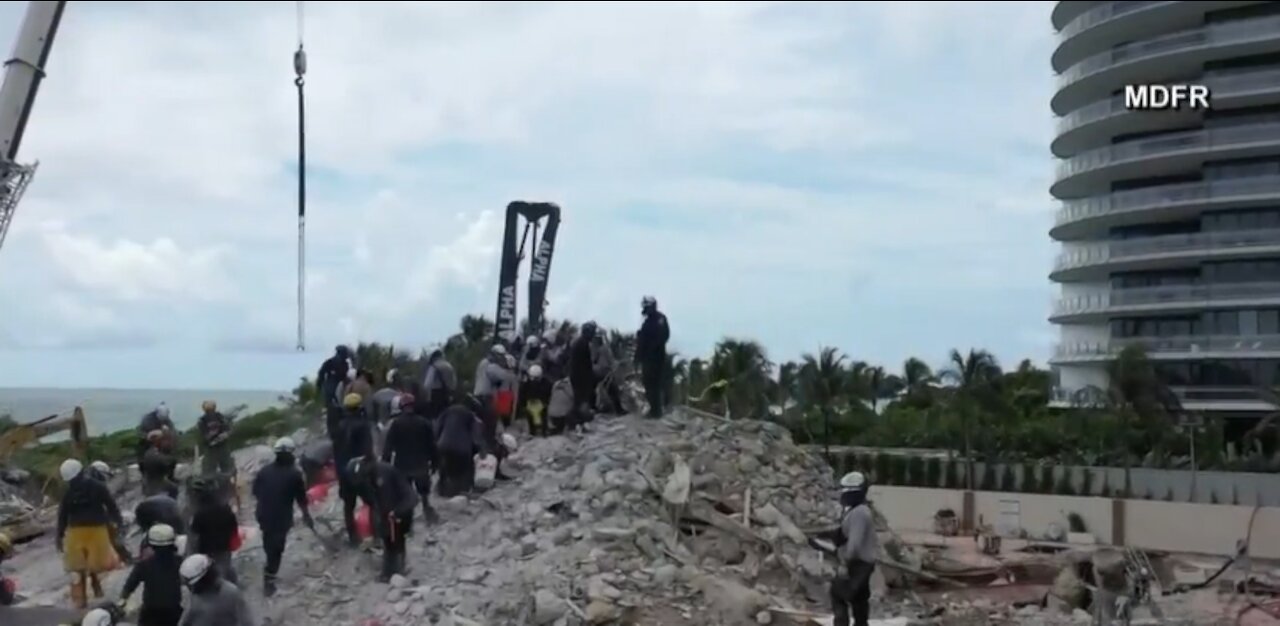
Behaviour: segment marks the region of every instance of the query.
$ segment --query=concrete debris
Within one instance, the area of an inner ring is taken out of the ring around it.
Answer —
[[[808,529],[829,528],[839,517],[832,470],[822,459],[794,445],[785,429],[772,423],[720,418],[684,410],[659,420],[630,417],[597,419],[589,433],[567,437],[520,438],[520,447],[502,466],[517,478],[482,493],[442,500],[432,497],[441,521],[428,527],[417,519],[408,540],[408,574],[376,585],[380,556],[376,545],[327,553],[320,538],[300,527],[290,535],[276,596],[261,596],[264,555],[254,532],[234,560],[240,579],[264,626],[415,625],[532,624],[538,626],[580,626],[584,624],[661,624],[668,626],[830,623],[827,589],[835,563],[808,545]],[[929,549],[882,528],[888,565],[876,569],[872,611],[880,624],[1077,624],[1082,604],[1073,600],[1051,611],[1040,608],[1059,569],[1052,568],[1041,585],[1005,583],[1007,578],[1030,567],[1009,562],[1018,554],[1015,541],[1007,541],[999,558],[975,553],[973,562],[926,558]],[[5,572],[17,572],[25,606],[67,606],[66,579],[48,536],[23,545]],[[320,526],[341,533],[341,505],[335,488],[311,509]],[[236,452],[243,486],[271,456],[264,445]],[[245,494],[240,518],[249,531],[254,531],[252,497]],[[107,595],[118,594],[127,572],[116,571],[106,579]],[[119,502],[126,511],[138,502],[138,494],[129,491]],[[1077,579],[1061,594],[1074,598],[1082,582]],[[966,597],[976,587],[992,593],[985,597]],[[293,436],[302,446],[311,435],[304,431]],[[952,536],[953,548],[973,539]]]

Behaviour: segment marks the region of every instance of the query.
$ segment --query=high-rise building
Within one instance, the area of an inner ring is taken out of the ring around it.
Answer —
[[[1188,409],[1243,416],[1272,408],[1256,395],[1259,386],[1280,386],[1280,2],[1192,1],[1123,1],[1119,2],[1057,2],[1051,16],[1059,38],[1050,62],[1059,76],[1050,107],[1059,118],[1051,150],[1059,160],[1051,192],[1060,202],[1050,234],[1062,247],[1050,277],[1059,287],[1049,320],[1059,327],[1060,340],[1050,361],[1057,377],[1056,405],[1092,403],[1094,394],[1108,387],[1107,365],[1126,345],[1143,344],[1161,377]],[[1176,110],[1130,110],[1124,98],[1125,87],[1141,85],[1206,85],[1210,91],[1210,108],[1182,107]]]

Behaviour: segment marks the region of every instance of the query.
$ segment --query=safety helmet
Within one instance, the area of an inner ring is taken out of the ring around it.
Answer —
[[[6,557],[10,555],[12,551],[12,541],[8,535],[0,531],[0,557]]]
[[[531,347],[535,347],[540,345],[542,338],[536,334],[532,334],[527,337],[526,341],[526,345]]]
[[[537,364],[532,364],[528,369],[528,374],[530,378],[535,379],[541,378],[543,372],[541,366]]]
[[[642,298],[642,308],[649,308],[656,307],[657,303],[656,298],[650,295],[647,295]]]
[[[67,459],[60,465],[59,474],[64,482],[68,482],[80,475],[83,470],[83,466],[81,462],[75,459]]]
[[[155,415],[160,418],[165,418],[169,417],[170,411],[166,404],[162,402],[158,405],[154,411]]]
[[[348,381],[353,381],[357,378],[358,373],[357,369],[353,367],[348,368],[346,377]]]
[[[176,539],[176,533],[173,527],[167,524],[162,523],[151,526],[147,533],[147,543],[154,547],[161,547],[174,546]]]
[[[840,479],[840,487],[842,492],[861,491],[865,489],[866,485],[866,477],[860,472],[854,471],[846,474]]]
[[[501,344],[494,344],[490,351],[492,355],[499,356],[505,356],[507,353],[505,346]]]
[[[205,400],[202,404],[202,410],[206,412],[211,412],[217,410],[217,405],[215,401],[211,400]]]
[[[180,566],[179,571],[180,576],[184,584],[191,586],[197,583],[205,577],[212,568],[212,562],[210,558],[203,554],[195,554],[184,559]]]
[[[398,373],[398,368],[392,368],[387,371],[385,377],[385,381],[389,384],[396,380]]]
[[[151,431],[147,433],[146,438],[149,441],[154,442],[159,440],[163,438],[164,434],[162,430],[157,429]],[[206,411],[211,410],[206,408]]]
[[[81,626],[113,626],[114,622],[114,618],[108,610],[101,608],[96,608],[86,613],[81,622]]]
[[[90,463],[90,468],[96,472],[105,476],[109,476],[112,472],[108,464],[101,460],[97,460]]]
[[[363,400],[362,396],[357,393],[348,393],[343,399],[343,403],[344,407],[350,409],[359,407]]]
[[[296,449],[296,444],[292,438],[285,436],[277,439],[273,445],[273,451],[278,454],[281,453],[293,453]]]

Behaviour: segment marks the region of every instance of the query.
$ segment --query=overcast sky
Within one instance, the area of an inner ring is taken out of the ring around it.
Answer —
[[[502,208],[513,199],[555,201],[565,210],[550,283],[550,315],[631,328],[639,323],[639,297],[653,293],[670,316],[675,350],[703,354],[723,335],[756,338],[780,361],[827,344],[897,370],[908,355],[941,364],[949,348],[986,347],[1007,363],[1049,355],[1050,243],[1051,32],[1048,2],[496,4],[307,2],[309,187],[308,354],[294,355],[296,104],[291,57],[297,42],[295,3],[69,3],[22,149],[22,160],[42,162],[0,257],[0,386],[282,388],[316,367],[338,341],[376,340],[420,347],[448,336],[463,313],[493,315]],[[0,36],[13,38],[26,2],[0,6]]]

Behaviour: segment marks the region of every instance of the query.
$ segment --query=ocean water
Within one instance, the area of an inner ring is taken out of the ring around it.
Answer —
[[[0,388],[0,415],[8,414],[19,422],[28,422],[56,414],[69,414],[77,405],[84,409],[90,435],[98,435],[135,427],[142,415],[153,409],[161,402],[166,402],[176,426],[184,429],[194,425],[201,413],[201,405],[204,400],[215,400],[221,410],[226,411],[245,404],[247,413],[281,405],[281,398],[288,392],[259,390],[168,390],[110,389]]]

